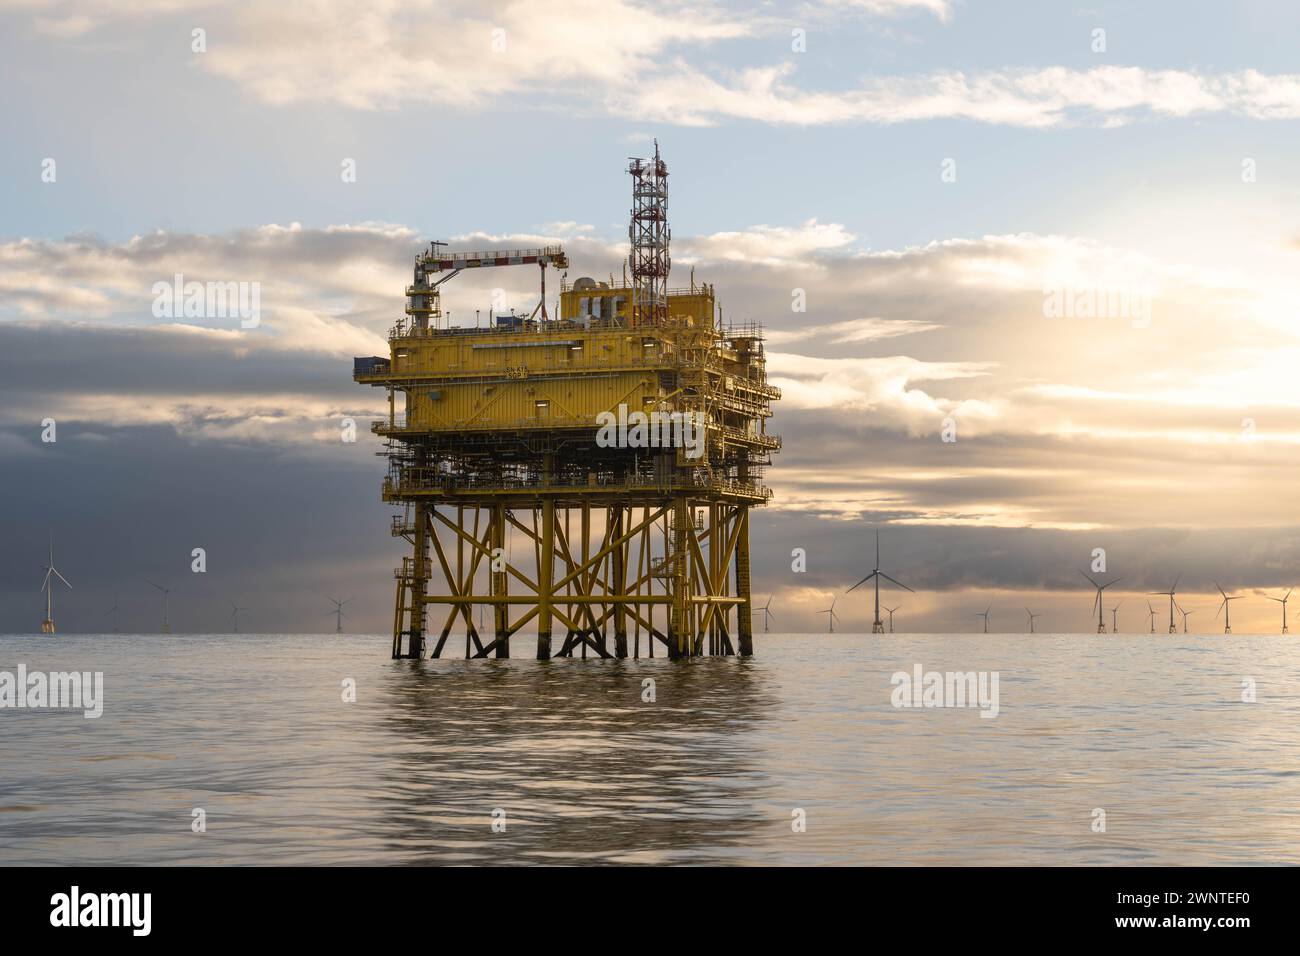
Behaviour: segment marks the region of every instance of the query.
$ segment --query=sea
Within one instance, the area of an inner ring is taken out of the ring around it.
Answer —
[[[0,864],[171,865],[608,865],[1159,865],[1300,863],[1300,638],[1273,636],[1022,634],[756,635],[753,658],[534,660],[532,639],[515,637],[512,660],[390,660],[388,635],[323,634],[80,634],[0,636],[0,673],[102,672],[102,715],[88,719],[82,710],[0,706]]]

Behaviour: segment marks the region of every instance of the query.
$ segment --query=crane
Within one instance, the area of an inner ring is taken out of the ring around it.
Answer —
[[[466,269],[533,264],[538,265],[541,273],[541,298],[531,317],[536,315],[539,309],[543,320],[549,319],[546,309],[545,271],[548,265],[561,269],[568,269],[567,255],[560,245],[529,249],[452,252],[445,251],[446,243],[434,241],[427,250],[416,257],[413,284],[405,291],[410,300],[405,312],[413,317],[413,326],[427,330],[429,317],[441,317],[439,286]],[[428,281],[431,275],[441,276],[432,282]]]

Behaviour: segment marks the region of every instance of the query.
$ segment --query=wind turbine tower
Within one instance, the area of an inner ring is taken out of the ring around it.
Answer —
[[[168,597],[170,593],[170,589],[156,583],[146,578],[146,582],[160,591],[162,596],[162,609],[163,613],[162,622],[162,633],[170,633],[170,627],[168,617]]]
[[[886,607],[884,610],[888,613],[889,617],[888,632],[892,634],[894,631],[893,614],[900,608],[890,608]]]
[[[1034,620],[1042,614],[1034,614],[1027,606],[1025,609],[1029,619],[1030,634],[1035,633]]]
[[[1230,601],[1240,599],[1239,596],[1228,596],[1219,585],[1215,582],[1216,589],[1224,596],[1218,611],[1224,614],[1225,622],[1225,634],[1231,634],[1230,619]],[[1216,612],[1216,619],[1219,613]]]
[[[1293,589],[1289,589],[1283,598],[1268,597],[1269,599],[1281,604],[1282,608],[1282,626],[1281,633],[1287,635],[1288,631],[1286,604]]]
[[[879,530],[876,529],[876,559],[873,571],[848,590],[850,592],[868,581],[873,580],[875,585],[874,614],[872,633],[878,634],[885,632],[880,612],[879,586],[881,577],[909,592],[915,593],[912,589],[886,574],[880,570],[879,537]]]
[[[769,633],[769,625],[773,617],[770,606],[773,595],[769,595],[766,603],[760,607],[754,607],[752,611],[764,613],[764,633]]]
[[[1102,634],[1106,633],[1104,626],[1104,610],[1102,602],[1102,592],[1107,588],[1119,582],[1123,578],[1119,578],[1105,584],[1100,584],[1085,572],[1080,572],[1096,589],[1096,594],[1093,609],[1098,613],[1098,629],[1097,633]]]
[[[52,600],[53,578],[56,577],[70,589],[71,585],[61,573],[54,566],[52,537],[51,533],[49,548],[49,564],[45,566],[46,572],[42,588],[46,592],[47,600],[47,607],[46,614],[41,626],[42,633],[51,634],[56,633],[52,613]]]
[[[828,624],[829,628],[828,633],[834,633],[834,623],[838,616],[836,614],[834,609],[837,598],[833,595],[832,604],[830,608],[823,610],[817,613],[828,613]]]
[[[341,601],[330,596],[329,600],[335,604],[335,610],[326,613],[336,615],[336,633],[342,633],[341,623],[344,616],[342,609],[345,604],[350,602],[353,599],[348,599]]]
[[[1176,578],[1169,592],[1149,592],[1153,595],[1165,595],[1169,597],[1170,606],[1169,609],[1169,629],[1168,633],[1173,634],[1177,632],[1174,615],[1176,587],[1181,575]]]
[[[1112,614],[1112,633],[1119,634],[1117,623],[1117,611],[1120,606],[1122,606],[1122,600],[1111,608]]]
[[[232,599],[230,602],[232,609],[233,633],[239,633],[239,626],[238,613],[241,611],[246,611],[250,609],[237,606]]]
[[[991,610],[991,605],[989,605],[985,612],[978,612],[974,615],[983,617],[983,632],[988,634],[988,623],[989,613]]]

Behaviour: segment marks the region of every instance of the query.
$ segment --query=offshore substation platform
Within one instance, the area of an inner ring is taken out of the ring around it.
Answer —
[[[436,242],[417,257],[405,315],[390,332],[390,356],[356,358],[354,381],[387,389],[389,414],[371,428],[386,440],[383,500],[403,506],[391,529],[412,547],[397,570],[392,652],[394,658],[441,657],[451,634],[463,625],[466,657],[510,657],[510,638],[531,625],[537,633],[536,656],[629,656],[654,656],[657,642],[668,657],[752,654],[749,510],[772,496],[760,480],[781,440],[765,428],[779,390],[767,383],[761,326],[723,324],[711,284],[669,289],[668,171],[656,145],[653,159],[634,159],[629,260],[622,285],[580,277],[570,287],[563,247],[457,253]],[[531,315],[489,315],[489,328],[452,326],[441,310],[439,286],[462,270],[521,264],[539,266],[542,298]],[[546,267],[562,270],[559,316],[547,316]]]

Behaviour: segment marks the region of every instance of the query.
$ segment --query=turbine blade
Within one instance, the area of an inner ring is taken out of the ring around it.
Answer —
[[[912,589],[893,578],[883,572],[878,572],[881,577],[910,592],[915,593]]]
[[[873,571],[873,572],[865,577],[856,584],[849,589],[846,593],[850,592],[868,581],[878,573],[877,571]]]
[[[1086,572],[1080,571],[1081,574],[1095,587],[1100,587],[1096,581],[1090,576]]]

